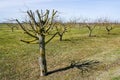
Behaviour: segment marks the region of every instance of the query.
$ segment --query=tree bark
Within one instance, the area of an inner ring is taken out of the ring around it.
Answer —
[[[47,65],[46,61],[45,48],[45,36],[44,35],[40,35],[39,38],[39,43],[40,55],[39,59],[40,71],[40,76],[44,76],[47,75]]]
[[[62,39],[63,35],[59,35],[60,37],[60,41],[62,41]]]
[[[93,36],[92,35],[92,30],[90,30],[89,33],[89,37]]]
[[[108,30],[108,36],[110,34],[110,30]]]
[[[13,33],[14,28],[12,27],[11,29]]]

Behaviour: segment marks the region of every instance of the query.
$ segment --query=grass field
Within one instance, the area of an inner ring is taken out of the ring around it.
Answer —
[[[59,36],[56,36],[51,42],[46,45],[47,63],[49,75],[45,77],[41,77],[40,78],[39,73],[38,56],[39,58],[38,45],[36,44],[26,44],[22,42],[20,42],[20,39],[26,38],[28,36],[25,36],[23,32],[20,30],[16,30],[13,32],[8,28],[3,25],[1,25],[0,30],[0,80],[120,80],[120,27],[118,27],[112,30],[110,35],[108,35],[104,28],[96,28],[93,32],[94,37],[88,37],[88,29],[86,28],[74,28],[68,31],[63,37],[63,41],[59,41]],[[72,67],[70,66],[72,62],[76,63],[78,62],[77,66]]]

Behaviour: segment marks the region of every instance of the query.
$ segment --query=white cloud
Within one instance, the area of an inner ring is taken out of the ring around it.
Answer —
[[[1,0],[0,3],[0,9],[6,8],[13,7],[21,6],[29,4],[41,3],[55,1],[53,0]]]
[[[1,9],[6,8],[13,6],[17,5],[15,6],[20,5],[23,4],[21,2],[16,0],[13,0],[9,1],[11,0],[7,1],[9,0],[5,0],[0,2],[0,7]],[[23,0],[21,0],[21,1],[22,1]]]
[[[22,11],[26,11],[29,7],[30,9],[39,8],[39,6],[46,4],[46,3],[54,1],[55,0],[1,0],[0,3],[0,12],[1,12],[0,16],[0,20],[8,19],[9,18],[13,18],[17,17],[20,18],[22,14],[25,14],[20,12]]]

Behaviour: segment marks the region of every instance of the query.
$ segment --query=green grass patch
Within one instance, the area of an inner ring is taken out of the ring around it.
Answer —
[[[120,80],[120,76],[116,77],[115,77],[111,80]]]

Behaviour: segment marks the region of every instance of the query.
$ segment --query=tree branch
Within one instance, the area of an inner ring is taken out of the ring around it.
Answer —
[[[49,43],[58,33],[57,31],[49,40],[45,42],[45,44]]]
[[[20,40],[20,41],[30,44],[30,43],[34,44],[32,42],[37,41],[39,39],[35,39],[30,41],[26,40]],[[35,43],[36,43],[37,42],[35,42]]]
[[[16,19],[17,22],[20,26],[28,35],[37,39],[38,39],[38,37],[34,35],[27,31],[23,25]]]
[[[34,32],[37,33],[38,33],[37,29],[38,28],[34,26],[36,25],[31,23],[33,22],[29,21],[29,24]]]
[[[41,16],[38,10],[36,12],[39,19],[39,25],[40,23],[39,28],[43,27],[42,26],[41,22],[42,22]]]
[[[35,18],[34,13],[30,10],[31,11],[27,11],[27,13],[32,21],[35,25],[39,26],[36,21]]]

